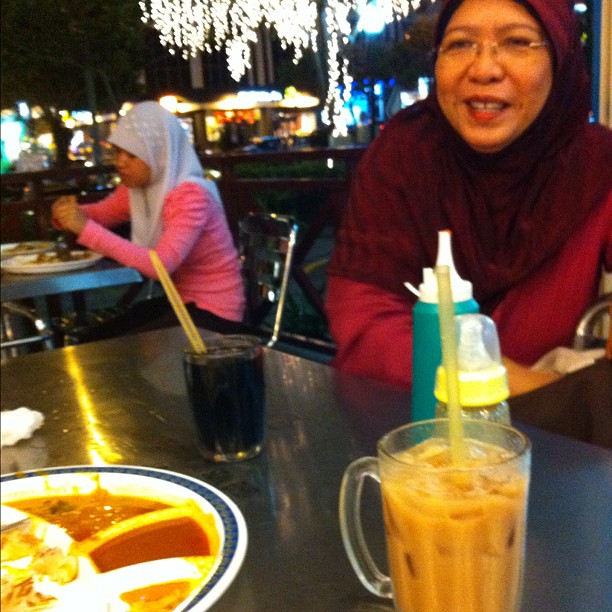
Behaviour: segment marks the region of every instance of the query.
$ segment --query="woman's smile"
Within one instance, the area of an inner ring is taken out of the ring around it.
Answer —
[[[510,105],[502,100],[490,97],[475,97],[467,98],[464,104],[471,119],[477,123],[487,123],[495,120],[499,120],[503,119],[505,112],[511,109]]]

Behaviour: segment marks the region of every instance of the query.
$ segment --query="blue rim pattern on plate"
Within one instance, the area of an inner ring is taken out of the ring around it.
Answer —
[[[210,503],[218,514],[224,527],[224,539],[221,559],[219,565],[203,587],[194,595],[190,596],[189,604],[185,607],[181,607],[181,612],[187,612],[191,610],[213,591],[233,563],[242,564],[244,551],[241,558],[237,558],[240,530],[236,514],[239,510],[230,506],[221,492],[203,482],[188,476],[165,470],[134,466],[118,466],[77,466],[48,468],[7,474],[0,477],[0,483],[11,481],[57,474],[86,473],[108,473],[125,474],[155,478],[179,485],[197,494]],[[210,604],[211,606],[222,593],[220,591]]]

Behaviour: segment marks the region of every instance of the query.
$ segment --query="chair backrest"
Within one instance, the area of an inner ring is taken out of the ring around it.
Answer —
[[[251,213],[238,221],[238,241],[245,279],[247,306],[247,323],[253,330],[259,330],[266,317],[273,307],[276,306],[276,314],[268,346],[272,346],[277,342],[282,320],[291,268],[293,253],[297,236],[298,227],[291,217],[267,213]]]
[[[31,348],[36,345],[45,349],[53,349],[53,333],[35,311],[19,303],[7,301],[2,303],[1,307],[0,328],[0,361],[3,362],[9,358],[31,352]]]
[[[612,293],[608,293],[599,297],[584,313],[576,328],[573,344],[573,348],[581,350],[604,347],[609,333],[612,317],[610,313],[612,306]]]

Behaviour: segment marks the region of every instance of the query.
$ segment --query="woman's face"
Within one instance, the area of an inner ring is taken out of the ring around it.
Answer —
[[[524,7],[513,0],[465,0],[452,16],[445,30],[435,68],[438,102],[450,124],[474,150],[484,153],[493,153],[503,149],[517,139],[537,117],[547,100],[552,84],[553,74],[551,54],[548,46],[539,45],[546,37],[539,24]]]
[[[120,176],[122,183],[129,188],[140,188],[148,185],[151,179],[151,168],[141,159],[119,147],[115,147],[115,165]]]

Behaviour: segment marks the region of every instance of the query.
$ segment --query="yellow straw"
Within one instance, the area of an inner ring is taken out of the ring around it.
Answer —
[[[439,313],[442,353],[442,362],[446,372],[448,399],[449,429],[451,460],[455,465],[463,462],[465,455],[463,427],[460,401],[457,356],[457,343],[454,307],[450,277],[450,267],[445,265],[440,265],[435,268],[438,287],[439,305]]]
[[[172,281],[158,255],[154,250],[150,250],[149,253],[150,258],[157,272],[158,276],[170,302],[182,326],[195,353],[206,353],[206,347],[179,295]]]

